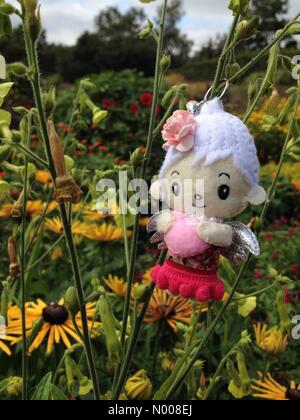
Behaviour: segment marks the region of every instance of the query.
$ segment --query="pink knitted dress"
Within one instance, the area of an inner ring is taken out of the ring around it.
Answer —
[[[222,300],[224,293],[224,286],[217,274],[217,270],[220,254],[219,249],[208,244],[199,237],[196,230],[201,222],[198,218],[181,213],[172,212],[172,225],[164,236],[163,246],[168,249],[171,259],[166,261],[163,266],[157,266],[153,268],[151,273],[153,281],[160,289],[168,290],[175,295],[180,295],[185,298],[195,298],[202,303],[210,300],[217,301]],[[173,259],[179,260],[183,263],[174,262]]]

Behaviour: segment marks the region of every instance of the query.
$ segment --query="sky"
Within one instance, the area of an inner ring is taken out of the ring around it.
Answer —
[[[149,4],[143,4],[136,0],[40,0],[43,24],[47,31],[47,37],[50,42],[61,43],[69,45],[73,45],[80,34],[84,31],[92,31],[94,26],[94,17],[103,9],[110,6],[118,6],[121,10],[125,10],[132,6],[143,7],[147,15],[151,18],[155,13],[158,5],[162,3],[162,0],[158,0]],[[180,24],[181,29],[193,40],[195,49],[217,34],[226,32],[231,22],[231,13],[227,8],[229,0],[183,0],[183,4],[185,15]],[[290,0],[290,10],[289,15],[294,16],[300,9],[299,0]]]

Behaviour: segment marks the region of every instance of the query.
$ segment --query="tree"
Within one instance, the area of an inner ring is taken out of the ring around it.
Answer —
[[[270,40],[276,31],[282,28],[287,22],[285,18],[288,12],[289,8],[289,0],[269,0],[265,1],[259,0],[252,0],[250,11],[251,14],[260,16],[261,22],[259,28],[259,34],[253,39],[248,42],[249,47],[253,49],[259,49],[265,46]]]

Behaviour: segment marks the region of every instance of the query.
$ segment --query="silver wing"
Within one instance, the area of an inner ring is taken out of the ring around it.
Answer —
[[[151,233],[155,232],[153,236],[150,239],[150,243],[154,244],[158,243],[159,245],[159,249],[167,249],[166,245],[164,241],[164,233],[159,231],[158,228],[158,221],[162,214],[167,212],[170,213],[169,209],[164,211],[160,212],[153,215],[150,219],[147,226],[147,233]]]
[[[227,224],[231,226],[233,230],[233,240],[232,245],[228,248],[221,248],[221,254],[233,264],[237,264],[247,260],[249,253],[250,253],[257,257],[259,256],[261,251],[259,243],[255,235],[252,230],[242,223],[238,222],[228,222]]]

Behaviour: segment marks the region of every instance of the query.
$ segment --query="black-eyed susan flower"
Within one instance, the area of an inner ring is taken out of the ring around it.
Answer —
[[[47,342],[47,354],[51,353],[55,344],[63,343],[68,349],[72,346],[70,338],[76,342],[81,344],[81,340],[73,324],[70,316],[62,300],[57,304],[47,304],[41,300],[37,300],[37,302],[30,302],[26,303],[26,326],[27,336],[30,337],[35,324],[41,317],[44,321],[43,326],[34,339],[29,348],[29,352],[31,353],[40,347],[42,343]],[[11,344],[16,344],[22,340],[22,319],[20,310],[16,307],[9,308],[9,319],[7,331],[8,335],[15,337]],[[96,332],[102,324],[94,321],[96,310],[96,303],[88,303],[86,306],[88,321],[88,327],[91,332]],[[81,314],[76,315],[76,321],[79,328],[82,332],[82,325]]]
[[[252,386],[253,396],[256,398],[270,400],[284,401],[291,400],[296,400],[300,401],[300,385],[297,385],[294,380],[290,382],[290,386],[288,387],[282,385],[273,378],[269,372],[264,378],[262,374],[259,372],[260,380],[255,380]]]
[[[124,279],[117,276],[114,276],[110,274],[106,280],[105,278],[105,282],[108,288],[118,296],[121,297],[125,297],[127,289],[127,284],[124,280]]]
[[[12,354],[11,350],[10,349],[6,343],[0,338],[0,350],[2,350],[7,356],[11,356]],[[5,341],[6,340],[12,341],[13,339],[13,337],[5,337]]]
[[[128,379],[125,385],[125,390],[127,397],[131,400],[149,400],[152,395],[153,387],[151,382],[147,375],[147,372],[144,370],[140,370],[134,375]]]
[[[99,225],[92,223],[82,223],[73,227],[73,233],[95,241],[106,242],[116,241],[120,240],[124,238],[124,233],[123,229],[117,226],[112,224],[106,223]],[[127,234],[129,238],[133,234],[129,230]]]
[[[284,352],[286,350],[288,343],[288,337],[279,327],[275,327],[268,329],[267,325],[259,323],[256,325],[254,325],[254,329],[256,340],[257,345],[259,348],[267,353],[275,354]]]
[[[172,296],[164,290],[160,290],[156,289],[154,292],[149,304],[144,321],[146,323],[153,323],[161,321],[165,321],[172,329],[175,333],[178,332],[178,328],[177,323],[189,324],[191,316],[193,311],[191,301],[190,301],[179,296]]]

